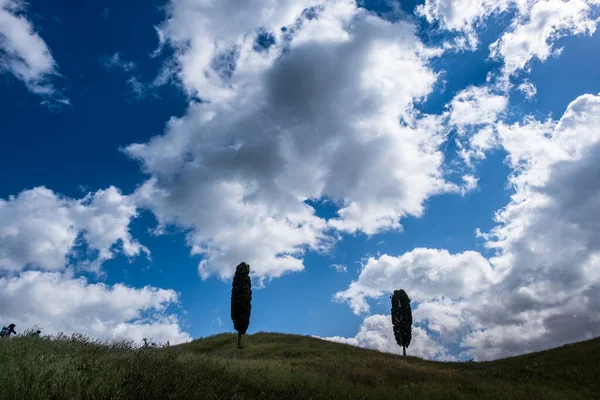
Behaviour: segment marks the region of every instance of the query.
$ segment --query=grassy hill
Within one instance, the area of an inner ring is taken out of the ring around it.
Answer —
[[[545,351],[491,362],[473,363],[448,363],[427,361],[411,357],[402,357],[301,336],[279,334],[260,333],[244,337],[245,350],[236,350],[236,335],[223,334],[168,348],[143,350],[120,345],[106,346],[74,338],[70,340],[39,340],[25,337],[0,340],[0,399],[321,399],[587,399],[600,398],[600,338]]]

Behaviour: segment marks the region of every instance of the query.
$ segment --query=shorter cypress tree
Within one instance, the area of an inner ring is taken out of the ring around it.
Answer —
[[[234,328],[238,333],[238,348],[241,349],[241,337],[246,333],[250,320],[252,294],[250,274],[250,266],[244,262],[238,265],[232,283],[231,306],[231,318],[234,324]]]

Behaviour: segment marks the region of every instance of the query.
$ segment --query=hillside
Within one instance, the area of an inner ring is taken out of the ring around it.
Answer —
[[[279,334],[259,333],[244,338],[245,350],[236,350],[236,335],[221,334],[182,345],[162,349],[136,350],[120,345],[106,346],[77,339],[56,341],[15,338],[0,340],[0,399],[256,399],[389,399],[592,399],[600,390],[600,338],[545,351],[491,362],[477,363],[447,363],[427,361],[411,357],[402,357],[301,336]]]

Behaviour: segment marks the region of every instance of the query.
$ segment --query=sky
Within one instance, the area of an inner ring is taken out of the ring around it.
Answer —
[[[241,261],[251,264],[253,295],[249,333],[265,331],[301,334],[399,354],[391,329],[390,294],[404,288],[412,300],[413,334],[408,354],[435,360],[492,360],[600,336],[600,49],[600,0],[361,0],[249,0],[243,8],[235,0],[100,1],[96,2],[0,0],[0,249],[0,324],[15,323],[19,332],[38,325],[46,334],[79,332],[98,339],[180,343],[234,329],[229,314],[231,277]]]

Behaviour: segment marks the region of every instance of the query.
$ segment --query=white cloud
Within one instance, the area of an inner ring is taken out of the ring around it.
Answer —
[[[399,288],[404,288],[408,291],[411,298],[416,301],[425,301],[441,295],[453,298],[469,297],[479,291],[483,290],[496,280],[497,276],[486,259],[477,252],[469,251],[454,255],[445,250],[418,248],[399,257],[383,255],[378,258],[370,257],[361,271],[358,280],[351,283],[348,289],[335,295],[336,301],[348,301],[354,312],[358,313],[370,311],[366,298],[378,298]]]
[[[444,44],[445,49],[463,50],[467,49],[476,50],[478,43],[478,30],[489,17],[514,10],[514,16],[509,29],[505,31],[499,39],[490,46],[491,57],[504,61],[503,69],[505,84],[511,75],[527,68],[531,60],[535,58],[544,61],[552,54],[559,55],[562,49],[554,49],[554,43],[561,37],[568,35],[593,34],[598,20],[593,18],[593,10],[600,2],[596,0],[476,0],[469,1],[456,0],[426,0],[425,3],[416,7],[415,13],[431,23],[438,22],[441,29],[460,34]]]
[[[120,193],[118,189],[112,187],[89,194],[81,199],[72,199],[63,197],[42,186],[10,197],[6,200],[0,199],[0,262],[0,269],[18,271],[28,267],[35,267],[50,270],[60,270],[68,266],[68,256],[78,251],[78,235],[82,238],[91,254],[83,255],[84,261],[79,261],[96,271],[103,261],[113,258],[116,251],[114,245],[119,244],[123,253],[131,258],[143,252],[149,254],[148,250],[131,237],[128,228],[131,219],[137,216],[136,207],[131,198]]]
[[[416,14],[425,18],[430,23],[439,22],[441,28],[451,31],[458,32],[462,34],[459,40],[454,44],[458,48],[469,48],[473,50],[477,47],[478,41],[476,30],[483,22],[487,18],[493,14],[506,11],[514,0],[426,0],[423,4],[416,7],[415,12]]]
[[[450,123],[462,129],[470,126],[488,124],[494,123],[498,118],[499,114],[503,112],[507,105],[508,101],[507,97],[501,94],[493,93],[491,89],[486,86],[480,87],[470,86],[456,95],[449,104]]]
[[[478,184],[478,178],[472,175],[464,175],[463,174],[462,179],[464,183],[461,187],[461,195],[465,195],[471,192],[477,188]]]
[[[413,312],[413,320],[426,326],[429,330],[438,334],[442,343],[447,344],[453,341],[459,340],[461,336],[469,333],[471,329],[478,327],[469,314],[468,311],[469,302],[464,300],[453,300],[447,297],[439,296],[426,301],[420,302]]]
[[[600,256],[600,185],[600,131],[596,128],[600,123],[600,96],[582,95],[571,103],[560,120],[541,122],[531,119],[511,125],[498,124],[497,129],[499,142],[508,153],[508,162],[513,171],[510,181],[515,190],[508,205],[496,213],[497,226],[486,234],[480,234],[488,248],[497,251],[488,261],[478,253],[468,252],[453,255],[443,250],[416,249],[400,257],[382,256],[368,261],[357,280],[346,290],[337,294],[337,299],[348,301],[355,312],[369,311],[368,298],[379,298],[397,288],[404,288],[418,304],[414,312],[414,320],[439,333],[442,342],[455,342],[464,348],[463,356],[484,359],[495,358],[539,350],[600,335],[600,272],[597,267]]]
[[[24,15],[26,4],[23,0],[0,0],[0,72],[10,72],[17,78],[25,83],[29,90],[39,95],[51,95],[55,93],[54,87],[48,81],[53,75],[57,75],[57,69],[56,64],[47,45],[41,37],[36,33],[32,24]]]
[[[163,45],[169,43],[175,47],[175,70],[185,89],[208,102],[192,103],[184,117],[170,120],[163,136],[127,147],[127,154],[142,161],[144,170],[153,176],[137,193],[140,203],[154,212],[161,225],[174,224],[190,229],[188,240],[194,254],[204,255],[199,267],[202,278],[215,274],[227,279],[241,260],[249,262],[256,277],[272,277],[303,269],[302,255],[305,249],[326,249],[332,240],[328,230],[371,233],[399,228],[402,216],[421,216],[425,199],[437,193],[462,190],[456,185],[446,182],[442,174],[444,131],[442,117],[416,114],[413,104],[428,95],[438,77],[427,64],[440,51],[426,48],[415,35],[416,26],[403,20],[393,24],[359,8],[350,0],[333,0],[310,12],[302,11],[314,2],[261,0],[242,8],[230,1],[218,3],[177,0],[170,2],[168,20],[158,28]],[[314,209],[303,202],[327,198],[340,207],[336,218],[326,221],[316,216]],[[276,42],[268,48],[256,49],[258,31],[270,32]]]
[[[494,127],[491,124],[481,129],[477,130],[475,134],[471,135],[465,143],[457,141],[459,149],[459,154],[467,166],[473,166],[473,160],[481,160],[486,158],[486,152],[491,149],[496,148],[499,144],[499,139]]]
[[[526,81],[524,82],[518,86],[518,90],[522,92],[525,97],[529,99],[533,98],[537,93],[537,89],[535,85],[531,82],[530,81]]]
[[[346,265],[336,264],[332,264],[330,267],[335,269],[338,272],[347,272],[347,267]]]
[[[125,72],[129,72],[136,67],[135,63],[131,61],[127,61],[122,58],[122,53],[117,52],[110,56],[104,56],[100,58],[100,62],[107,70],[114,69],[119,69]]]
[[[468,167],[473,167],[473,160],[485,159],[485,151],[496,146],[497,136],[495,129],[495,124],[503,114],[508,104],[508,97],[504,94],[497,93],[492,84],[479,87],[470,86],[456,94],[447,106],[448,110],[445,114],[451,127],[455,128],[458,134],[455,140],[459,155]],[[462,192],[468,192],[476,187],[475,177],[468,175]]]
[[[592,5],[599,4],[598,0],[545,0],[523,2],[528,6],[523,6],[520,13],[516,16],[509,29],[495,42],[490,47],[491,57],[503,59],[504,65],[503,70],[505,75],[509,76],[520,70],[526,69],[530,61],[535,58],[544,61],[552,54],[554,47],[554,42],[561,37],[568,35],[594,34],[597,22],[591,17]]]
[[[60,273],[52,272],[26,271],[15,277],[0,277],[0,319],[5,323],[15,323],[18,331],[24,331],[36,325],[43,329],[43,334],[56,334],[60,332],[85,334],[93,338],[108,340],[132,340],[139,345],[143,338],[162,343],[169,341],[174,344],[191,340],[190,336],[181,330],[176,317],[166,313],[167,307],[177,303],[178,295],[175,291],[146,287],[137,289],[118,284],[110,287],[100,283],[90,284],[85,278],[71,279]]]
[[[505,271],[506,276],[479,305],[478,318],[485,323],[487,329],[471,335],[464,341],[474,348],[471,352],[481,358],[541,349],[600,335],[600,304],[595,288],[600,287],[600,274],[595,266],[600,254],[598,231],[600,217],[596,211],[600,205],[599,170],[600,133],[597,128],[600,121],[600,96],[583,95],[571,103],[560,120],[541,123],[530,119],[524,123],[500,127],[498,131],[504,147],[509,153],[509,162],[515,173],[510,179],[516,190],[508,205],[496,214],[497,225],[486,238],[486,246],[498,250],[498,255],[490,259],[497,269]]]
[[[515,196],[520,198],[519,192],[531,193],[531,188],[545,184],[549,177],[553,165],[561,162],[574,161],[580,158],[596,144],[600,137],[600,132],[595,128],[600,121],[598,114],[600,100],[600,96],[585,94],[570,103],[561,119],[557,121],[540,122],[530,118],[524,122],[511,125],[498,124],[498,132],[503,146],[509,153],[510,166],[517,172],[512,178],[511,182],[519,189]]]
[[[214,100],[219,97],[230,95],[231,91],[221,84],[219,73],[212,68],[213,60],[235,48],[239,48],[239,60],[250,57],[248,68],[259,68],[272,61],[272,57],[252,57],[254,38],[260,28],[275,35],[276,42],[281,42],[286,35],[280,28],[293,26],[297,18],[305,8],[318,5],[318,0],[254,0],[245,7],[239,7],[239,4],[232,0],[220,1],[217,6],[214,1],[172,0],[167,7],[168,15],[166,21],[157,28],[161,47],[167,42],[176,48],[176,59],[179,65],[179,74],[185,89],[192,93],[199,93],[202,97]]]
[[[327,340],[376,350],[396,354],[402,354],[402,348],[398,346],[394,337],[390,315],[373,315],[364,319],[356,336],[348,338],[338,336],[322,338]],[[429,336],[425,330],[419,327],[413,327],[411,343],[407,350],[407,355],[415,356],[427,359],[446,360],[454,359],[446,353],[445,348]]]

